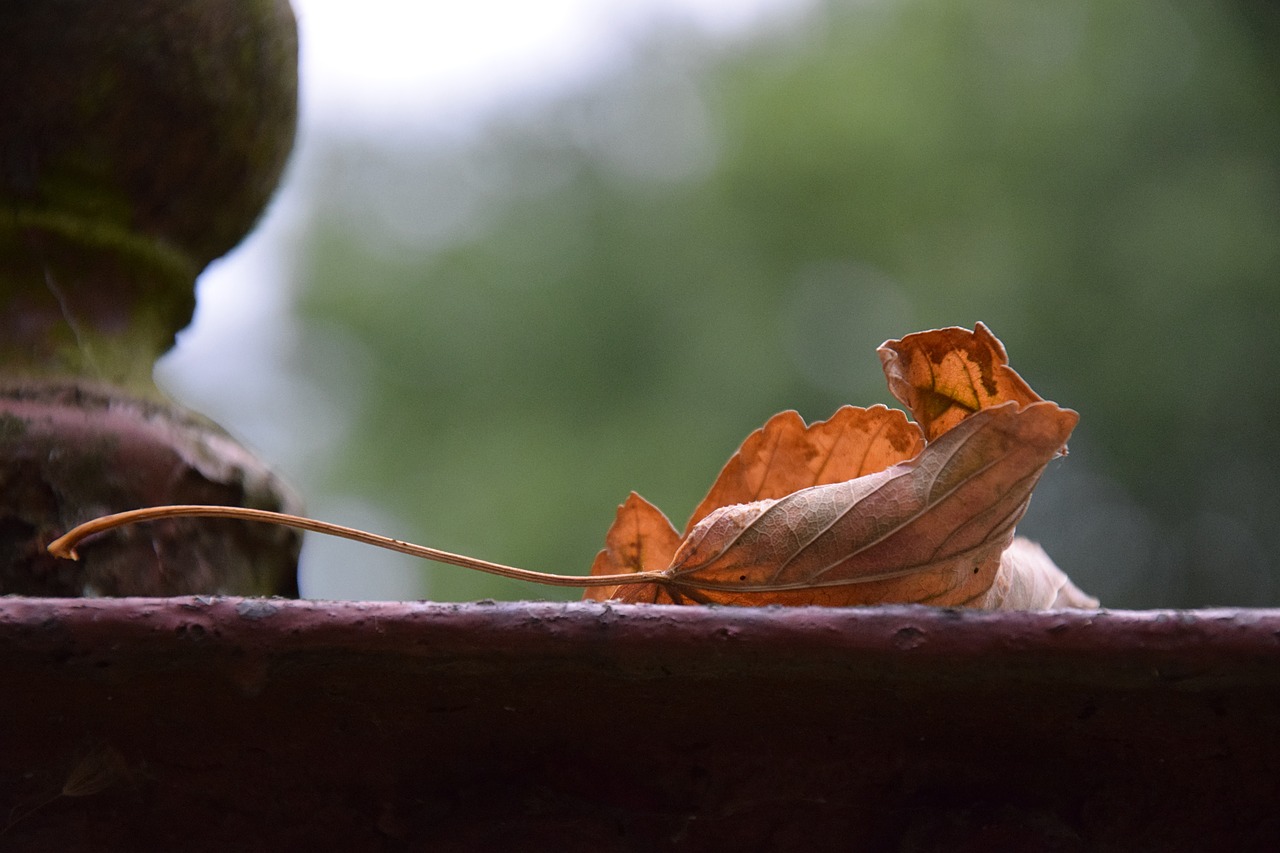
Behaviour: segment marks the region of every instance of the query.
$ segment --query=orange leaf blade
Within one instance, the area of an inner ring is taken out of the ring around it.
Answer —
[[[669,565],[679,543],[680,535],[662,512],[633,491],[624,503],[618,507],[615,519],[606,536],[606,547],[595,558],[590,571],[591,576],[662,570]],[[600,587],[589,587],[584,590],[584,600],[602,600],[617,599],[631,602],[654,601],[658,588],[656,584],[631,584]]]
[[[958,326],[906,335],[903,339],[887,341],[877,349],[891,391],[910,411],[923,430],[927,440],[932,441],[977,411],[1011,401],[1025,405],[1043,400],[1009,365],[1007,354],[1002,344],[980,321],[972,332]]]
[[[885,469],[916,456],[924,446],[919,427],[909,422],[902,412],[878,405],[867,408],[844,406],[829,419],[807,426],[796,411],[780,412],[749,436],[726,465],[686,526],[686,534],[712,511],[724,506],[779,498],[808,487],[846,481]]]

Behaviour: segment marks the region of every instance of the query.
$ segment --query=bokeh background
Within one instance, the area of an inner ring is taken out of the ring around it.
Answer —
[[[484,16],[461,24],[438,9],[297,0],[303,43],[303,129],[287,184],[256,236],[202,277],[199,319],[158,371],[166,388],[244,438],[300,489],[313,515],[508,564],[567,573],[586,572],[619,503],[634,488],[681,524],[740,441],[778,409],[822,420],[842,404],[890,403],[874,350],[882,340],[929,327],[988,322],[1033,388],[1083,415],[1068,457],[1050,465],[1020,531],[1040,541],[1077,583],[1112,607],[1280,605],[1280,14],[1266,0],[875,0],[485,4]],[[575,592],[534,587],[310,537],[303,556],[303,594],[325,598],[576,598]],[[454,56],[434,78],[413,63]]]

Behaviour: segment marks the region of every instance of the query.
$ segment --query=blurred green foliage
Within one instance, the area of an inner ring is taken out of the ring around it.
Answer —
[[[362,142],[331,138],[298,280],[299,364],[321,372],[338,361],[350,383],[332,390],[352,419],[330,467],[312,483],[392,510],[411,527],[387,532],[488,559],[552,571],[585,573],[619,502],[635,488],[681,523],[739,442],[777,409],[820,420],[844,403],[890,402],[873,349],[884,339],[929,327],[987,322],[1009,347],[1013,364],[1041,394],[1082,412],[1070,457],[1049,467],[1022,531],[1040,540],[1077,583],[1112,607],[1279,604],[1280,456],[1280,117],[1274,31],[1258,30],[1246,7],[1197,0],[897,0],[826,4],[747,43],[725,48],[672,29],[639,44],[630,69],[578,95],[494,122],[479,134]],[[424,565],[422,595],[438,600],[575,595]]]

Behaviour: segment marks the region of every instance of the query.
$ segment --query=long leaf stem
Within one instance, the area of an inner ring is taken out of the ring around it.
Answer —
[[[579,588],[664,581],[665,577],[661,572],[641,572],[625,574],[586,576],[552,574],[508,566],[418,545],[353,528],[289,514],[241,507],[194,505],[174,505],[137,509],[103,516],[77,526],[49,544],[46,549],[57,558],[79,560],[76,545],[88,537],[125,525],[166,518],[197,517],[236,519],[280,525],[343,538],[429,560],[518,580],[546,585]]]

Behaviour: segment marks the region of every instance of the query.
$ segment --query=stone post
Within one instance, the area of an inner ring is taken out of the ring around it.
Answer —
[[[44,553],[44,543],[75,524],[108,512],[167,503],[230,504],[289,511],[296,502],[278,478],[216,425],[167,401],[152,382],[152,366],[193,316],[195,277],[208,263],[229,250],[250,230],[274,190],[291,147],[296,123],[297,49],[295,22],[287,0],[11,0],[0,6],[0,594],[57,595],[296,594],[297,535],[290,531],[225,521],[183,520],[142,525],[86,542],[79,564],[55,560]]]

